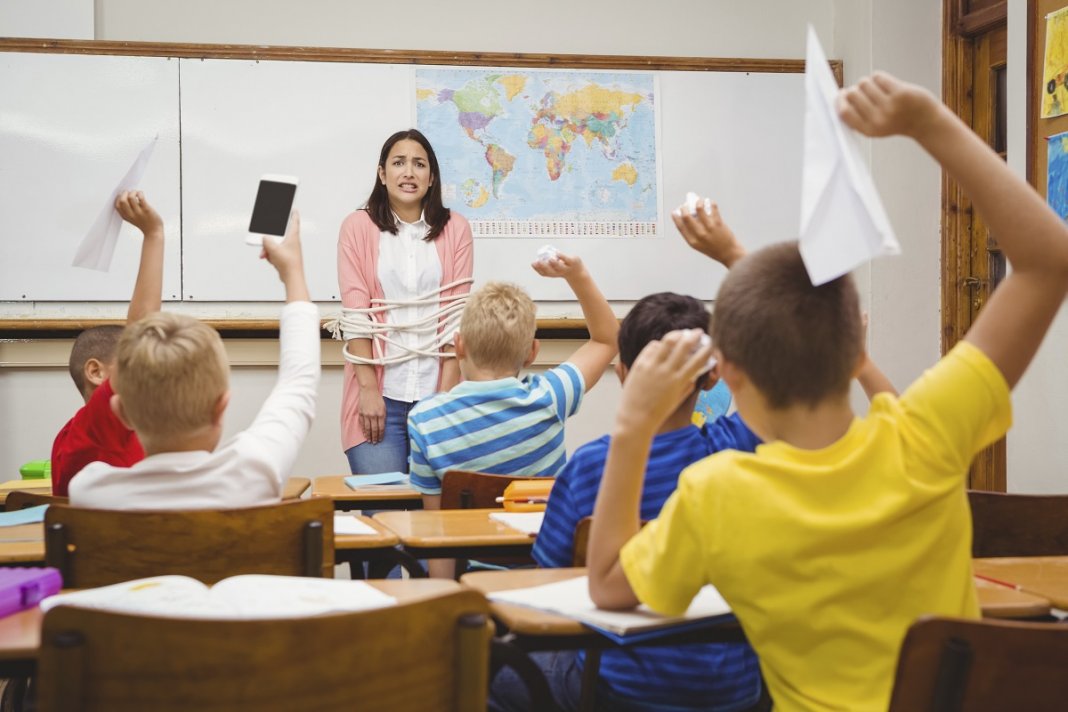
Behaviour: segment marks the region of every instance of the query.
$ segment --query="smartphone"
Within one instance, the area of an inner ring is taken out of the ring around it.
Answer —
[[[261,177],[249,226],[249,236],[245,237],[248,245],[262,245],[263,235],[285,237],[299,179],[292,176],[269,174]]]

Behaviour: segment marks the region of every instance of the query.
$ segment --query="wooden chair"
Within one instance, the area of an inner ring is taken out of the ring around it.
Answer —
[[[70,501],[68,497],[50,495],[39,492],[19,490],[14,490],[8,494],[5,504],[5,511],[15,511],[45,504],[66,504]]]
[[[1068,696],[1068,675],[1065,671],[1065,662],[1068,658],[1068,627],[1052,624],[936,618],[923,618],[910,627],[900,653],[889,712],[1001,712],[1005,710],[1025,710],[1032,712],[1063,710]]]
[[[65,588],[95,587],[138,578],[168,574],[186,575],[210,584],[230,576],[251,573],[332,577],[334,561],[333,504],[329,499],[287,501],[276,505],[228,510],[154,511],[95,510],[59,505],[50,506],[45,515],[46,563],[61,570]]]
[[[1026,495],[968,491],[973,523],[973,556],[978,558],[995,557],[1068,555],[1068,495]]]
[[[155,618],[60,606],[48,612],[44,619],[38,667],[39,709],[43,712],[92,711],[123,712],[173,712],[206,709],[240,712],[289,712],[293,710],[388,710],[400,712],[479,711],[486,709],[491,629],[487,599],[473,590],[460,590],[386,608],[363,612],[292,619],[219,621]]]
[[[451,470],[446,472],[442,480],[441,509],[460,509],[499,508],[500,504],[495,500],[503,495],[506,488],[511,482],[519,480],[546,480],[542,477],[501,475],[463,470]]]
[[[464,470],[449,470],[442,478],[441,509],[461,509],[500,508],[497,498],[503,496],[505,490],[511,482],[519,480],[545,480],[545,477],[500,475]],[[511,557],[487,557],[478,560],[494,565],[507,566],[528,565],[534,563],[530,556],[513,556]],[[457,579],[468,570],[468,561],[457,559],[455,575]]]

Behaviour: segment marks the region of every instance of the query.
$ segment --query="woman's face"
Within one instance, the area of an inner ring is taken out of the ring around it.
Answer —
[[[384,166],[379,166],[379,179],[386,187],[390,204],[395,210],[400,207],[410,207],[421,204],[433,182],[428,156],[424,148],[416,141],[409,139],[403,139],[394,144],[390,150]]]

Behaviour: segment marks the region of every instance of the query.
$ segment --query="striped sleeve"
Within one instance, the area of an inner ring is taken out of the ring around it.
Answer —
[[[575,365],[569,362],[565,362],[559,366],[545,372],[542,377],[547,386],[551,395],[558,419],[562,422],[577,413],[585,390],[585,384],[581,373]]]

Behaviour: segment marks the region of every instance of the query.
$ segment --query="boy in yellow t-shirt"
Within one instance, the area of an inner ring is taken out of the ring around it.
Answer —
[[[594,514],[588,553],[591,597],[603,608],[629,608],[641,602],[663,613],[681,613],[704,583],[713,583],[731,605],[759,657],[776,710],[886,710],[900,644],[909,625],[921,615],[979,616],[970,560],[971,524],[965,489],[966,470],[975,453],[1007,431],[1011,417],[1009,393],[1031,361],[1068,289],[1068,229],[1032,189],[945,107],[924,90],[879,73],[841,94],[838,108],[846,124],[869,136],[905,135],[916,140],[963,186],[1014,266],[962,342],[901,395],[877,394],[866,417],[855,417],[848,396],[849,379],[864,359],[859,298],[849,275],[816,288],[810,284],[795,243],[775,245],[740,259],[724,282],[715,303],[712,328],[713,347],[699,347],[698,334],[678,331],[646,346],[626,381]],[[658,519],[639,532],[639,500],[650,442],[660,422],[677,407],[712,354],[744,420],[766,442],[752,454],[722,451],[688,468]],[[676,218],[682,233],[695,248],[714,258],[723,247],[699,215]]]

